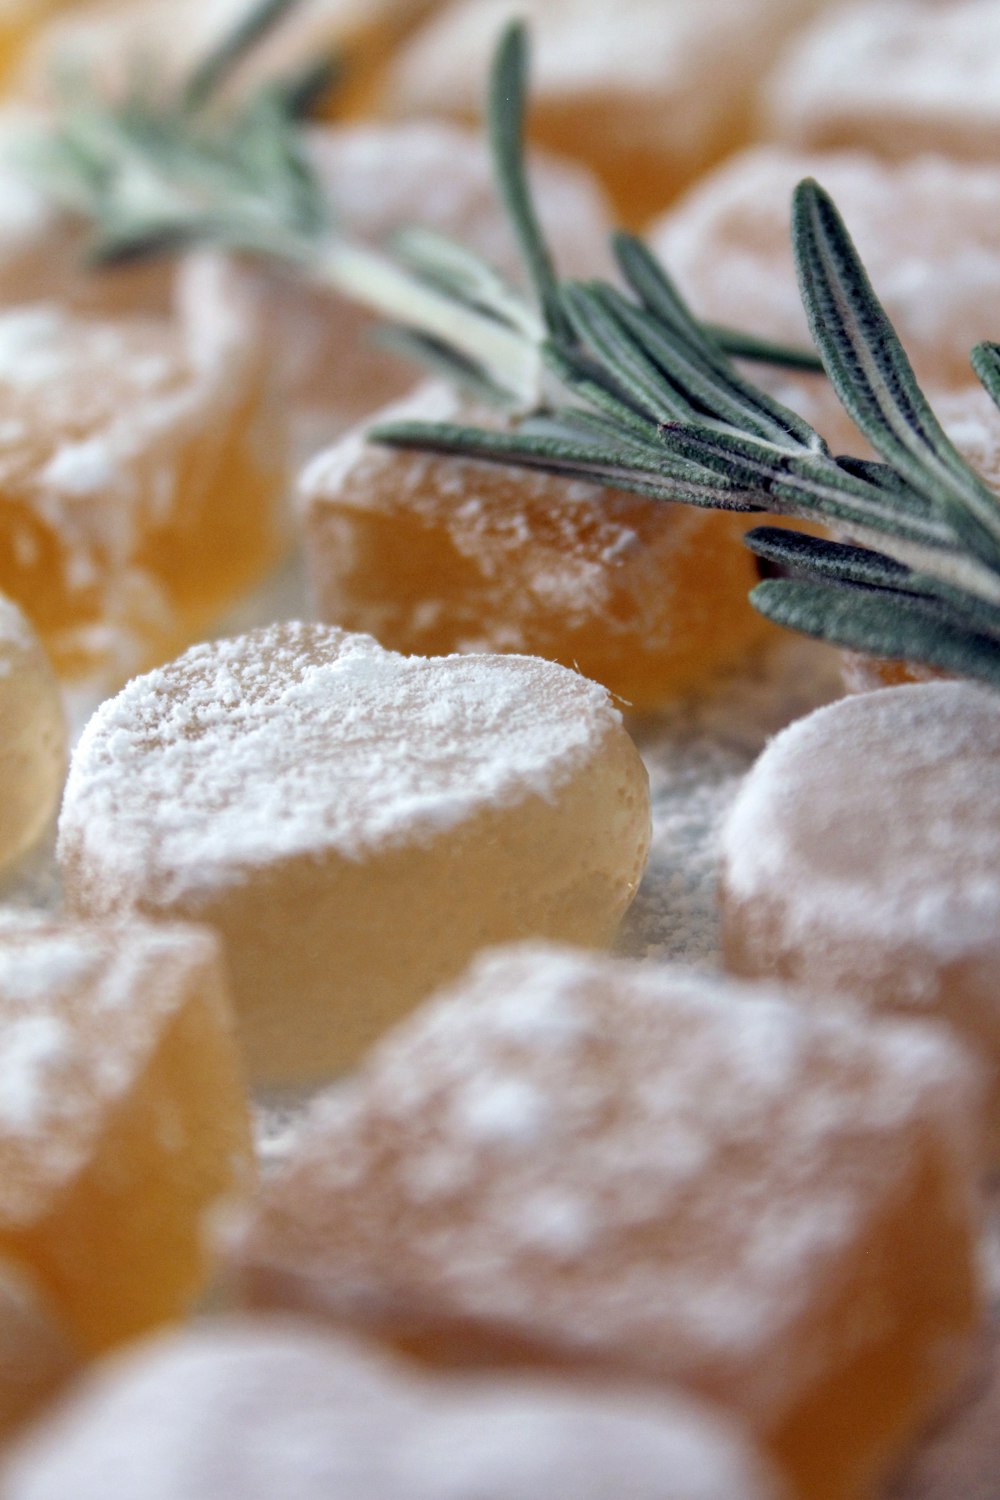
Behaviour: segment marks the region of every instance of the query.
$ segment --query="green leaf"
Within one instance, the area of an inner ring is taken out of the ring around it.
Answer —
[[[247,55],[299,4],[301,0],[259,0],[248,11],[246,15],[197,66],[185,85],[183,99],[186,109],[197,110],[207,105]]]
[[[876,295],[843,222],[830,197],[814,182],[808,179],[798,185],[793,198],[793,240],[801,293],[815,343],[842,404],[875,448],[915,490],[929,498],[967,548],[991,567],[1000,568],[1000,508],[991,490],[968,465],[945,434],[921,390],[900,341]]]
[[[524,146],[524,128],[528,57],[527,31],[522,23],[513,22],[503,31],[494,56],[489,84],[487,119],[498,189],[513,226],[530,280],[550,331],[557,336],[567,332],[559,296],[559,282],[535,207],[526,172]]]
[[[757,611],[779,624],[840,646],[900,661],[917,663],[1000,686],[1000,642],[958,627],[923,600],[822,582],[793,579],[770,579],[758,584],[749,597]]]

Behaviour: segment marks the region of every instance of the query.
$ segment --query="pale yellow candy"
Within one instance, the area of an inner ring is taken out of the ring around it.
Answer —
[[[0,827],[0,870],[15,860],[38,840],[53,817],[61,792],[67,761],[66,731],[58,684],[43,648],[21,611],[0,595]]]
[[[610,1500],[778,1500],[785,1491],[739,1430],[711,1408],[674,1394],[643,1392],[604,1383],[586,1392],[562,1380],[531,1380],[499,1374],[469,1384],[286,1321],[232,1318],[147,1342],[90,1374],[56,1415],[36,1428],[9,1458],[0,1485],[8,1500],[230,1500],[472,1500]]]
[[[207,1218],[227,1196],[246,1190],[252,1166],[249,1122],[217,947],[210,933],[188,928],[144,925],[90,926],[13,914],[0,918],[0,1255],[30,1270],[72,1345],[91,1353],[182,1312],[200,1289],[208,1271]]]
[[[352,1064],[371,1040],[487,943],[533,934],[600,946],[610,940],[637,887],[649,841],[647,773],[606,691],[576,673],[537,659],[514,656],[401,657],[369,638],[318,625],[290,624],[193,649],[165,668],[137,679],[95,713],[75,752],[60,821],[59,855],[67,900],[76,913],[107,917],[133,912],[207,922],[223,936],[245,1052],[255,1078],[276,1084],[321,1079]]]
[[[793,724],[772,742],[747,777],[721,835],[725,954],[729,968],[744,976],[785,978],[820,996],[835,991],[857,997],[874,1012],[904,1011],[949,1022],[985,1060],[993,1074],[992,1113],[995,1140],[1000,1138],[1000,796],[1000,696],[964,681],[895,686],[838,701]]]
[[[257,1305],[284,1306],[362,1327],[435,1363],[496,1367],[499,1362],[621,1374],[693,1390],[740,1415],[808,1500],[859,1497],[952,1383],[968,1353],[977,1317],[975,1255],[980,1081],[971,1061],[942,1028],[867,1020],[832,1004],[808,1011],[779,992],[687,970],[619,961],[536,945],[486,955],[450,990],[431,1002],[377,1046],[353,1082],[317,1102],[233,1252],[243,1296]]]
[[[995,138],[1000,124],[1000,80],[993,62],[1000,44],[1000,12],[992,0],[959,0],[943,5],[930,0],[867,0],[826,9],[787,49],[760,89],[764,130],[795,145],[824,148],[861,147],[881,157],[903,160],[923,153],[996,164]]]

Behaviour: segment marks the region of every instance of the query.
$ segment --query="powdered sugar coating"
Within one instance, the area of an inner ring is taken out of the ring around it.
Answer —
[[[857,1247],[916,1182],[930,1138],[953,1174],[958,1219],[969,1213],[976,1072],[943,1035],[918,1025],[863,1026],[851,1012],[807,1013],[768,991],[678,969],[647,966],[532,946],[483,956],[453,990],[432,1002],[377,1047],[355,1083],[317,1103],[283,1169],[272,1180],[239,1254],[253,1294],[397,1329],[425,1332],[431,1351],[457,1326],[461,1351],[512,1347],[618,1367],[711,1390],[772,1431],[821,1369],[802,1372],[807,1331],[846,1276]],[[832,1369],[874,1337],[870,1325],[850,1321],[823,1336]]]
[[[110,904],[135,887],[167,899],[232,879],[241,869],[316,850],[333,849],[347,859],[361,859],[374,850],[434,838],[485,805],[513,804],[533,792],[550,800],[611,732],[620,732],[620,717],[603,690],[575,674],[531,658],[406,658],[384,651],[374,640],[328,627],[292,623],[193,648],[173,664],[135,680],[94,714],[74,754],[60,822],[60,848],[86,860],[94,850]]]
[[[135,925],[118,931],[64,923],[18,914],[0,914],[0,1166],[0,1232],[15,1233],[86,1161],[114,1103],[130,1089],[185,994],[183,978],[214,959],[211,936],[188,928]]]
[[[858,145],[884,156],[903,158],[932,149],[954,158],[995,160],[993,144],[1000,119],[1000,87],[993,61],[1000,43],[1000,13],[991,0],[960,0],[943,6],[923,0],[866,0],[827,11],[789,47],[761,91],[768,133],[799,143],[823,146]]]
[[[79,1500],[119,1500],[141,1493],[148,1500],[265,1500],[284,1494],[299,1500],[471,1500],[539,1500],[605,1500],[616,1493],[643,1500],[774,1500],[780,1487],[748,1445],[720,1416],[685,1399],[606,1391],[578,1392],[558,1384],[498,1377],[462,1385],[290,1323],[230,1320],[155,1339],[88,1378],[68,1407],[24,1443],[5,1470],[6,1500],[47,1500],[70,1492]]]
[[[770,744],[747,778],[722,833],[723,880],[733,898],[742,903],[778,900],[788,941],[818,947],[829,933],[896,950],[912,949],[946,964],[978,952],[991,952],[1000,973],[1000,861],[1000,703],[994,693],[967,683],[938,682],[888,689],[835,702],[790,725]]]

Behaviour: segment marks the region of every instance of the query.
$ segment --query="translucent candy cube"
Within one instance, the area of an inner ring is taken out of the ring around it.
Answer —
[[[522,657],[404,658],[381,649],[373,640],[323,626],[287,625],[192,649],[170,666],[134,681],[96,712],[75,751],[60,822],[59,855],[67,899],[77,913],[106,917],[131,912],[204,921],[223,936],[251,1075],[265,1083],[314,1082],[350,1066],[370,1041],[487,943],[534,934],[599,945],[610,940],[637,887],[649,842],[648,778],[605,690],[553,664]]]
[[[66,729],[57,681],[42,647],[22,612],[0,595],[0,803],[0,871],[15,860],[38,840],[52,819],[61,793],[67,760]]]
[[[784,53],[760,90],[765,131],[794,145],[825,148],[862,147],[880,156],[901,160],[928,151],[945,157],[996,163],[995,140],[1000,121],[1000,83],[993,61],[1000,46],[1000,13],[992,0],[958,0],[944,5],[921,0],[868,0],[826,10]]]
[[[1000,828],[1000,701],[994,693],[967,683],[941,682],[895,687],[841,700],[791,725],[772,742],[750,773],[734,805],[722,836],[725,953],[728,966],[740,975],[785,977],[820,995],[836,990],[856,996],[875,1012],[902,1010],[947,1021],[987,1060],[994,1073],[1000,1061],[1000,877],[996,861]],[[992,1110],[995,1134],[1000,1128],[1000,1090],[994,1082]]]
[[[535,945],[484,955],[452,990],[431,1002],[377,1046],[353,1083],[318,1100],[232,1253],[243,1298],[256,1305],[294,1307],[366,1329],[437,1364],[555,1366],[582,1376],[601,1370],[687,1388],[739,1414],[808,1500],[867,1495],[877,1473],[953,1381],[974,1328],[977,1304],[974,1258],[979,1079],[971,1060],[943,1029],[903,1022],[878,1023],[832,1005],[810,1012],[769,990],[686,970],[611,960]]]
[[[10,1429],[22,1421],[74,1371],[77,1359],[66,1331],[54,1309],[37,1284],[22,1268],[0,1259],[0,1438],[7,1439]]]
[[[494,184],[490,153],[481,132],[442,120],[398,123],[370,122],[312,129],[308,136],[309,154],[339,221],[354,240],[386,249],[401,229],[419,227],[455,238],[500,269],[510,279],[524,283],[522,261]],[[421,366],[379,343],[375,318],[360,306],[325,289],[315,290],[278,268],[234,260],[225,274],[253,297],[282,399],[290,400],[297,416],[298,449],[307,456],[383,405],[409,391],[421,377]],[[591,174],[573,162],[534,152],[530,169],[543,225],[561,270],[568,275],[594,275],[608,270],[611,213]]]
[[[755,565],[741,541],[745,518],[663,502],[548,475],[372,445],[360,429],[320,454],[304,470],[299,487],[307,572],[316,611],[322,619],[372,633],[386,646],[405,652],[524,651],[575,666],[637,710],[656,708],[716,671],[743,658],[771,629],[746,600],[756,580]],[[378,417],[477,422],[483,419],[435,384]]]
[[[601,1386],[585,1393],[561,1383],[499,1376],[464,1385],[288,1321],[228,1319],[149,1341],[91,1373],[57,1414],[34,1430],[4,1466],[4,1500],[126,1500],[141,1494],[147,1500],[373,1500],[413,1500],[416,1495],[442,1500],[603,1500],[618,1494],[637,1500],[777,1500],[784,1492],[745,1438],[719,1414],[690,1400]]]
[[[1000,189],[1000,173],[995,166],[956,163],[933,157],[888,164],[861,153],[809,153],[762,146],[740,154],[708,176],[650,228],[650,241],[700,316],[808,347],[811,341],[797,286],[790,241],[790,209],[792,190],[801,178],[814,175],[834,198],[921,381],[934,391],[966,388],[973,382],[967,357],[974,343],[999,332],[990,322],[990,310],[1000,297],[1000,225],[995,209]],[[860,438],[822,375],[787,376],[773,375],[774,389],[814,423],[837,451],[862,451]]]
[[[0,918],[0,1256],[28,1269],[63,1324],[72,1344],[90,1353],[180,1313],[199,1289],[206,1273],[205,1218],[223,1196],[247,1185],[251,1159],[249,1122],[215,942],[208,933],[180,927],[92,927],[11,914]]]
[[[619,214],[635,225],[663,207],[679,188],[746,138],[753,87],[788,29],[816,8],[809,0],[707,0],[695,6],[683,0],[622,0],[616,7],[597,0],[453,0],[419,29],[388,70],[383,103],[387,110],[410,115],[446,114],[466,120],[478,116],[485,93],[489,59],[504,23],[514,14],[528,22],[533,46],[530,133],[540,144],[587,161],[612,193]]]
[[[114,682],[178,649],[268,568],[286,546],[280,506],[285,474],[281,421],[264,412],[265,383],[259,354],[245,346],[245,326],[211,298],[209,286],[199,312],[179,324],[156,320],[89,321],[45,304],[0,313],[0,587],[22,605],[41,635],[61,676],[100,676]]]

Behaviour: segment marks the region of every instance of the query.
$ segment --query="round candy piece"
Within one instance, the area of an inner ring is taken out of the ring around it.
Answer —
[[[784,1491],[740,1432],[714,1411],[687,1399],[604,1385],[582,1392],[560,1382],[500,1377],[460,1383],[287,1321],[230,1319],[150,1341],[91,1373],[57,1414],[38,1427],[8,1460],[1,1485],[6,1500],[170,1500],[333,1500],[587,1500],[626,1495],[633,1500],[776,1500]]]
[[[57,806],[66,769],[66,730],[58,685],[47,656],[27,620],[14,604],[0,595],[0,801],[0,869],[11,863],[35,843],[49,824]]]
[[[247,1058],[255,1077],[279,1083],[321,1078],[348,1066],[377,1034],[486,943],[535,934],[600,945],[610,940],[643,870],[650,833],[646,772],[606,692],[572,671],[526,657],[406,658],[384,650],[370,638],[323,626],[289,624],[194,648],[171,665],[134,681],[97,711],[74,754],[60,825],[59,853],[68,901],[76,912],[109,916],[133,911],[203,920],[224,936]]]
[[[721,835],[725,954],[729,968],[745,976],[779,976],[815,993],[845,992],[878,1011],[905,1011],[947,1021],[997,1070],[1000,1057],[1000,696],[962,681],[898,686],[843,699],[792,724],[772,742],[748,775]],[[993,1117],[1000,1123],[1000,1087],[995,1087]]]

